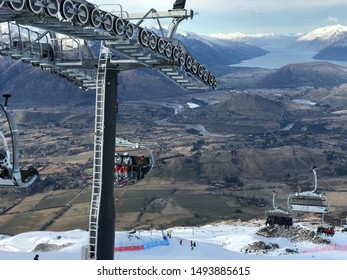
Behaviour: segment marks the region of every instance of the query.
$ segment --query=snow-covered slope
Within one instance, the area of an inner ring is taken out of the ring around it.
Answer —
[[[297,224],[291,229],[277,228],[273,229],[265,228],[264,221],[243,222],[227,222],[197,227],[177,227],[168,229],[164,231],[158,230],[130,232],[115,232],[115,259],[124,260],[138,259],[143,260],[180,260],[184,259],[191,260],[253,260],[258,259],[267,260],[271,259],[288,260],[304,260],[316,259],[327,260],[331,259],[338,260],[347,260],[347,233],[338,229],[333,237],[317,236],[315,233],[317,226],[309,224]],[[88,232],[80,230],[63,232],[32,232],[24,233],[11,237],[6,236],[0,237],[0,260],[10,259],[29,260],[39,253],[41,260],[49,259],[54,260],[81,259],[82,247],[88,244]],[[162,243],[155,246],[144,246],[145,249],[137,250],[143,245],[159,241],[168,231],[172,233],[167,246]],[[192,249],[191,242],[195,242],[197,246]],[[123,248],[133,248],[128,250]]]

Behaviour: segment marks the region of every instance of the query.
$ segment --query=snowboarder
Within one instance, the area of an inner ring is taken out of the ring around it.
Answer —
[[[37,253],[33,259],[34,260],[39,260],[39,255]]]

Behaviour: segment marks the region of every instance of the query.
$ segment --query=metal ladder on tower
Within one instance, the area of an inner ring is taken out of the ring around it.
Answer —
[[[102,167],[103,157],[104,113],[105,85],[107,66],[109,56],[108,49],[103,46],[103,40],[101,43],[98,64],[96,87],[95,121],[94,151],[93,176],[93,185],[89,221],[89,242],[87,259],[96,259],[97,255],[97,247],[100,203],[102,184]]]

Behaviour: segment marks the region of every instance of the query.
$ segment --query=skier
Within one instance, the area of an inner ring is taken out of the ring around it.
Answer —
[[[121,180],[122,174],[122,162],[123,160],[119,153],[116,153],[115,156],[115,174],[116,180],[117,182]]]
[[[129,176],[129,170],[130,172],[129,168],[132,164],[132,158],[130,157],[128,152],[124,152],[124,156],[122,164],[122,169],[123,175],[125,180],[127,180]]]

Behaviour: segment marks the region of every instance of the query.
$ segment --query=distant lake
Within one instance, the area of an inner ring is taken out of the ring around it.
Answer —
[[[270,69],[274,69],[282,67],[288,64],[301,63],[315,61],[319,61],[312,58],[316,53],[311,51],[298,50],[286,48],[264,48],[271,52],[265,55],[257,57],[253,59],[244,61],[238,64],[234,64],[229,66],[248,67],[258,67]],[[347,67],[347,61],[329,61],[331,63]]]
[[[313,106],[316,105],[316,102],[313,102],[307,99],[293,99],[292,101],[295,103],[300,104],[309,105]]]

